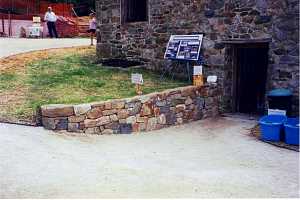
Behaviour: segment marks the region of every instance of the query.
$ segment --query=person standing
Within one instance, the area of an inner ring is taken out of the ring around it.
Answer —
[[[95,35],[96,31],[97,24],[96,20],[96,16],[95,13],[91,13],[90,16],[89,24],[89,28],[88,33],[90,33],[91,42],[91,46],[93,46],[93,39]]]
[[[53,33],[55,37],[58,38],[58,36],[55,23],[56,23],[57,19],[57,17],[54,12],[53,12],[51,7],[48,7],[48,9],[45,15],[44,19],[47,23],[48,31],[51,38],[53,38]]]

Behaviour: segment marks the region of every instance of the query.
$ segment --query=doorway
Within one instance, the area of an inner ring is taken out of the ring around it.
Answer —
[[[234,50],[235,57],[234,60],[234,66],[233,73],[234,71],[233,84],[233,105],[234,111],[239,113],[256,114],[260,114],[264,112],[265,108],[265,101],[266,87],[268,64],[268,55],[269,47],[268,43],[263,43],[261,44],[251,44],[235,45]]]

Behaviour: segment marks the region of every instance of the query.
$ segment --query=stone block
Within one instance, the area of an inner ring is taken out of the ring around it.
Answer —
[[[185,105],[189,105],[193,103],[193,99],[192,101],[191,97],[187,97],[187,99],[185,101]]]
[[[169,113],[170,111],[170,107],[168,106],[163,106],[165,107],[160,107],[160,113]]]
[[[148,118],[146,117],[137,116],[137,122],[139,123],[143,123],[147,122]]]
[[[109,110],[105,110],[101,113],[105,116],[107,116],[112,115],[117,113],[117,110],[115,109],[111,109]]]
[[[84,132],[87,134],[95,134],[100,135],[101,133],[101,131],[99,127],[94,127],[92,128],[87,128]]]
[[[120,134],[131,134],[133,131],[132,132],[133,128],[132,130],[132,125],[130,124],[120,124]]]
[[[148,116],[152,115],[153,111],[152,108],[152,104],[146,103],[144,104],[143,104],[141,112],[141,116]]]
[[[181,90],[181,94],[183,97],[192,96],[192,98],[195,94],[195,90],[194,92],[195,88],[194,86],[190,86],[192,87],[185,88]]]
[[[195,103],[198,110],[201,110],[205,108],[205,98],[199,97],[197,99],[196,97],[196,102]]]
[[[56,128],[56,123],[54,118],[49,118],[43,117],[42,119],[42,123],[43,127],[49,130],[55,130]]]
[[[165,100],[161,100],[163,101],[156,101],[156,106],[161,107],[163,107],[167,105],[167,101]]]
[[[153,111],[154,113],[155,118],[156,117],[160,115],[160,108],[159,107],[155,107]]]
[[[119,123],[122,124],[126,124],[126,119],[119,119]]]
[[[84,121],[84,125],[86,128],[90,128],[98,126],[97,125],[97,121],[92,119],[87,119]]]
[[[105,110],[109,110],[112,109],[112,103],[110,102],[105,102]]]
[[[138,121],[137,120],[135,116],[131,116],[127,118],[126,121],[127,124],[134,124]]]
[[[53,118],[58,117],[68,117],[74,115],[74,111],[73,106],[67,105],[60,105],[56,104],[58,105],[51,105],[41,106],[41,108],[42,116],[45,117]]]
[[[68,119],[64,118],[62,119],[58,119],[56,120],[57,122],[56,126],[56,130],[67,130],[68,128]]]
[[[124,109],[119,111],[118,110],[117,117],[118,115],[118,119],[126,119],[129,115],[129,111]]]
[[[105,102],[94,102],[96,103],[91,103],[92,110],[94,108],[96,108],[102,111],[103,110],[105,110]]]
[[[79,128],[80,130],[84,130],[85,128],[84,122],[80,122],[79,124]]]
[[[134,132],[135,133],[140,131],[140,127],[139,123],[134,123],[136,124],[132,124],[132,132]]]
[[[201,109],[201,111],[197,110],[198,111],[194,111],[193,114],[193,120],[201,120],[203,117],[203,113]]]
[[[88,110],[87,117],[89,119],[95,119],[99,118],[103,116],[103,114],[101,110],[101,108],[97,107],[94,108],[89,111]]]
[[[82,130],[80,128],[80,123],[68,123],[68,131],[71,132],[82,132]]]
[[[178,125],[183,124],[183,119],[181,118],[177,118],[177,124],[180,124]]]
[[[147,131],[151,131],[156,129],[157,121],[157,120],[154,116],[153,118],[149,118],[148,121],[147,126],[146,124],[146,129]]]
[[[125,106],[125,101],[113,101],[112,104],[112,109],[123,109]]]
[[[83,115],[81,116],[72,116],[68,117],[68,122],[71,123],[78,123],[82,122],[87,118]]]
[[[166,118],[165,114],[161,114],[158,118],[157,120],[158,124],[160,124],[165,125],[166,123]]]
[[[110,135],[114,134],[114,130],[110,129],[104,129],[102,132],[103,135]]]
[[[176,115],[172,112],[166,114],[166,119],[167,125],[174,125],[176,121]]]
[[[108,116],[104,116],[98,119],[96,119],[96,123],[98,127],[99,126],[105,125],[110,123],[110,117]]]
[[[140,102],[136,102],[134,103],[128,104],[128,107],[129,115],[136,115],[136,114],[140,113],[142,107],[142,103]]]
[[[97,47],[97,51],[101,53],[97,54],[101,57],[99,58],[110,58],[112,55],[112,50],[110,45],[108,44],[99,44],[98,42]]]
[[[186,109],[186,105],[184,104],[180,104],[176,106],[176,113],[178,113],[184,111]]]
[[[117,122],[119,119],[117,115],[116,114],[114,115],[110,115],[110,120],[113,122]]]
[[[179,104],[185,104],[185,102],[186,98],[184,97],[179,97],[181,98],[172,99],[171,102],[172,106],[175,106]]]
[[[118,131],[120,127],[120,124],[118,122],[115,122],[111,123],[104,125],[104,129],[111,129],[115,131]]]
[[[176,118],[182,118],[184,116],[183,112],[178,113],[176,114]]]
[[[92,109],[91,105],[89,104],[82,104],[80,105],[75,105],[74,108],[74,112],[76,116],[79,116],[85,114],[90,110]]]

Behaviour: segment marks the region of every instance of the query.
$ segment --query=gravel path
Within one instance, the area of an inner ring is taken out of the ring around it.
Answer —
[[[58,39],[31,39],[11,38],[0,38],[0,58],[8,56],[31,51],[47,49],[54,48],[60,48],[67,47],[80,46],[87,45],[91,44],[89,39],[81,38],[77,39],[71,38],[64,39],[66,38]]]
[[[56,133],[39,128],[0,124],[0,191],[0,198],[98,198],[121,197],[142,198],[152,197],[169,198],[184,197],[188,198],[207,197],[299,197],[299,153],[275,147],[257,140],[249,136],[249,129],[254,126],[254,122],[221,118],[201,121],[182,126],[135,135],[76,136]]]

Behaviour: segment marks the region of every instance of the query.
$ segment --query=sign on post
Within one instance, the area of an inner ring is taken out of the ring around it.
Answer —
[[[135,84],[136,89],[136,93],[139,95],[143,94],[142,93],[142,91],[141,84],[142,86],[144,82],[142,74],[135,73],[137,74],[132,74],[131,76],[131,80],[133,84]]]
[[[198,66],[194,66],[194,71],[193,75],[202,75],[203,74],[203,70],[201,69],[203,69],[202,65]]]
[[[204,85],[203,76],[203,68],[200,64],[200,66],[194,66],[193,77],[193,82],[195,86],[200,86]]]
[[[33,23],[41,23],[41,17],[35,17],[34,15],[33,19]]]
[[[170,38],[165,54],[165,59],[169,59],[188,60],[195,60],[195,61],[199,60],[200,51],[202,43],[203,38],[203,34],[198,34],[200,35],[172,35]]]

